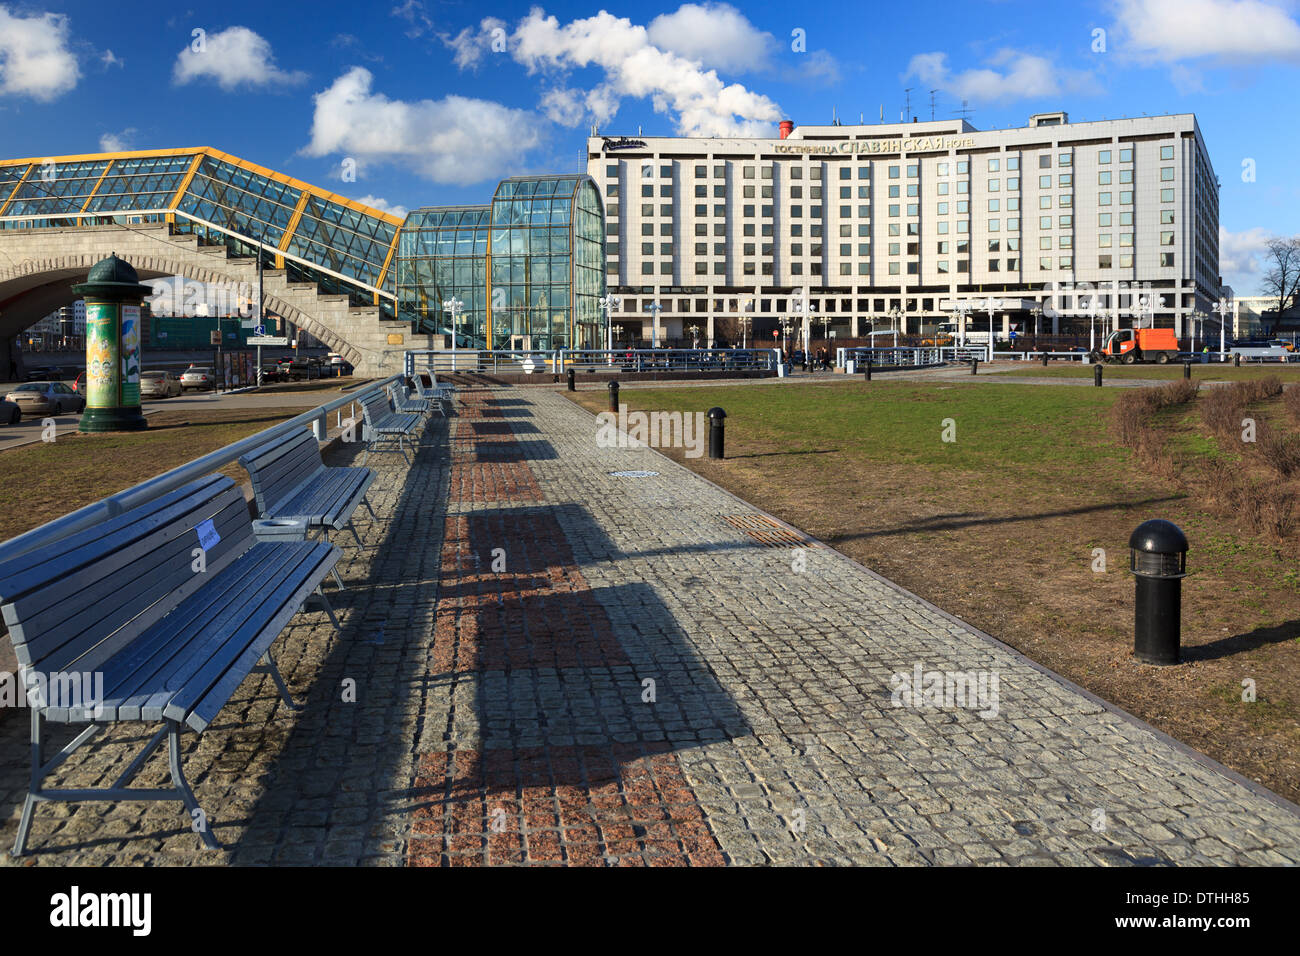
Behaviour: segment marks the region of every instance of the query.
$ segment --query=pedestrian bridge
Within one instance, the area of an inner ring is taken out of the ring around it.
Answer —
[[[70,285],[84,279],[91,265],[113,252],[133,265],[143,280],[172,275],[256,292],[258,258],[262,259],[266,311],[277,313],[340,353],[363,374],[389,374],[400,369],[406,349],[435,347],[434,335],[412,333],[412,323],[395,320],[394,261],[402,219],[209,147],[0,160],[0,343],[0,379],[11,371],[16,335],[73,298]]]

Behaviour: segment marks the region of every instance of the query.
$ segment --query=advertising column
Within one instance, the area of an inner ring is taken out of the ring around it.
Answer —
[[[140,284],[135,269],[114,254],[92,266],[85,283],[72,286],[74,293],[84,296],[86,304],[86,408],[79,425],[81,432],[127,431],[148,428],[140,408],[140,323],[141,303],[152,291],[150,286]]]

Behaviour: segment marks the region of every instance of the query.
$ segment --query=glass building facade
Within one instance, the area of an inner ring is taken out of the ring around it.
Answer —
[[[453,296],[465,303],[454,330],[458,347],[512,349],[599,348],[604,345],[604,324],[599,300],[604,294],[604,210],[594,182],[587,175],[573,175],[517,177],[501,181],[490,205],[469,207],[433,207],[412,211],[400,233],[396,266],[398,317],[408,319],[416,333],[451,334],[451,319],[441,303]]]

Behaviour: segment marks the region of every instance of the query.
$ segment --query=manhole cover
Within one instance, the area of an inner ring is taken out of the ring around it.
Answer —
[[[660,473],[653,471],[629,470],[627,471],[619,471],[609,472],[610,475],[615,477],[644,478],[656,476]]]

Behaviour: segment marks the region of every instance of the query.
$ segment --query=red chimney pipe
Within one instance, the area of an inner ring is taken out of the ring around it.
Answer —
[[[792,132],[794,128],[794,121],[784,120],[779,123],[780,134],[780,138],[783,139],[787,138]]]

